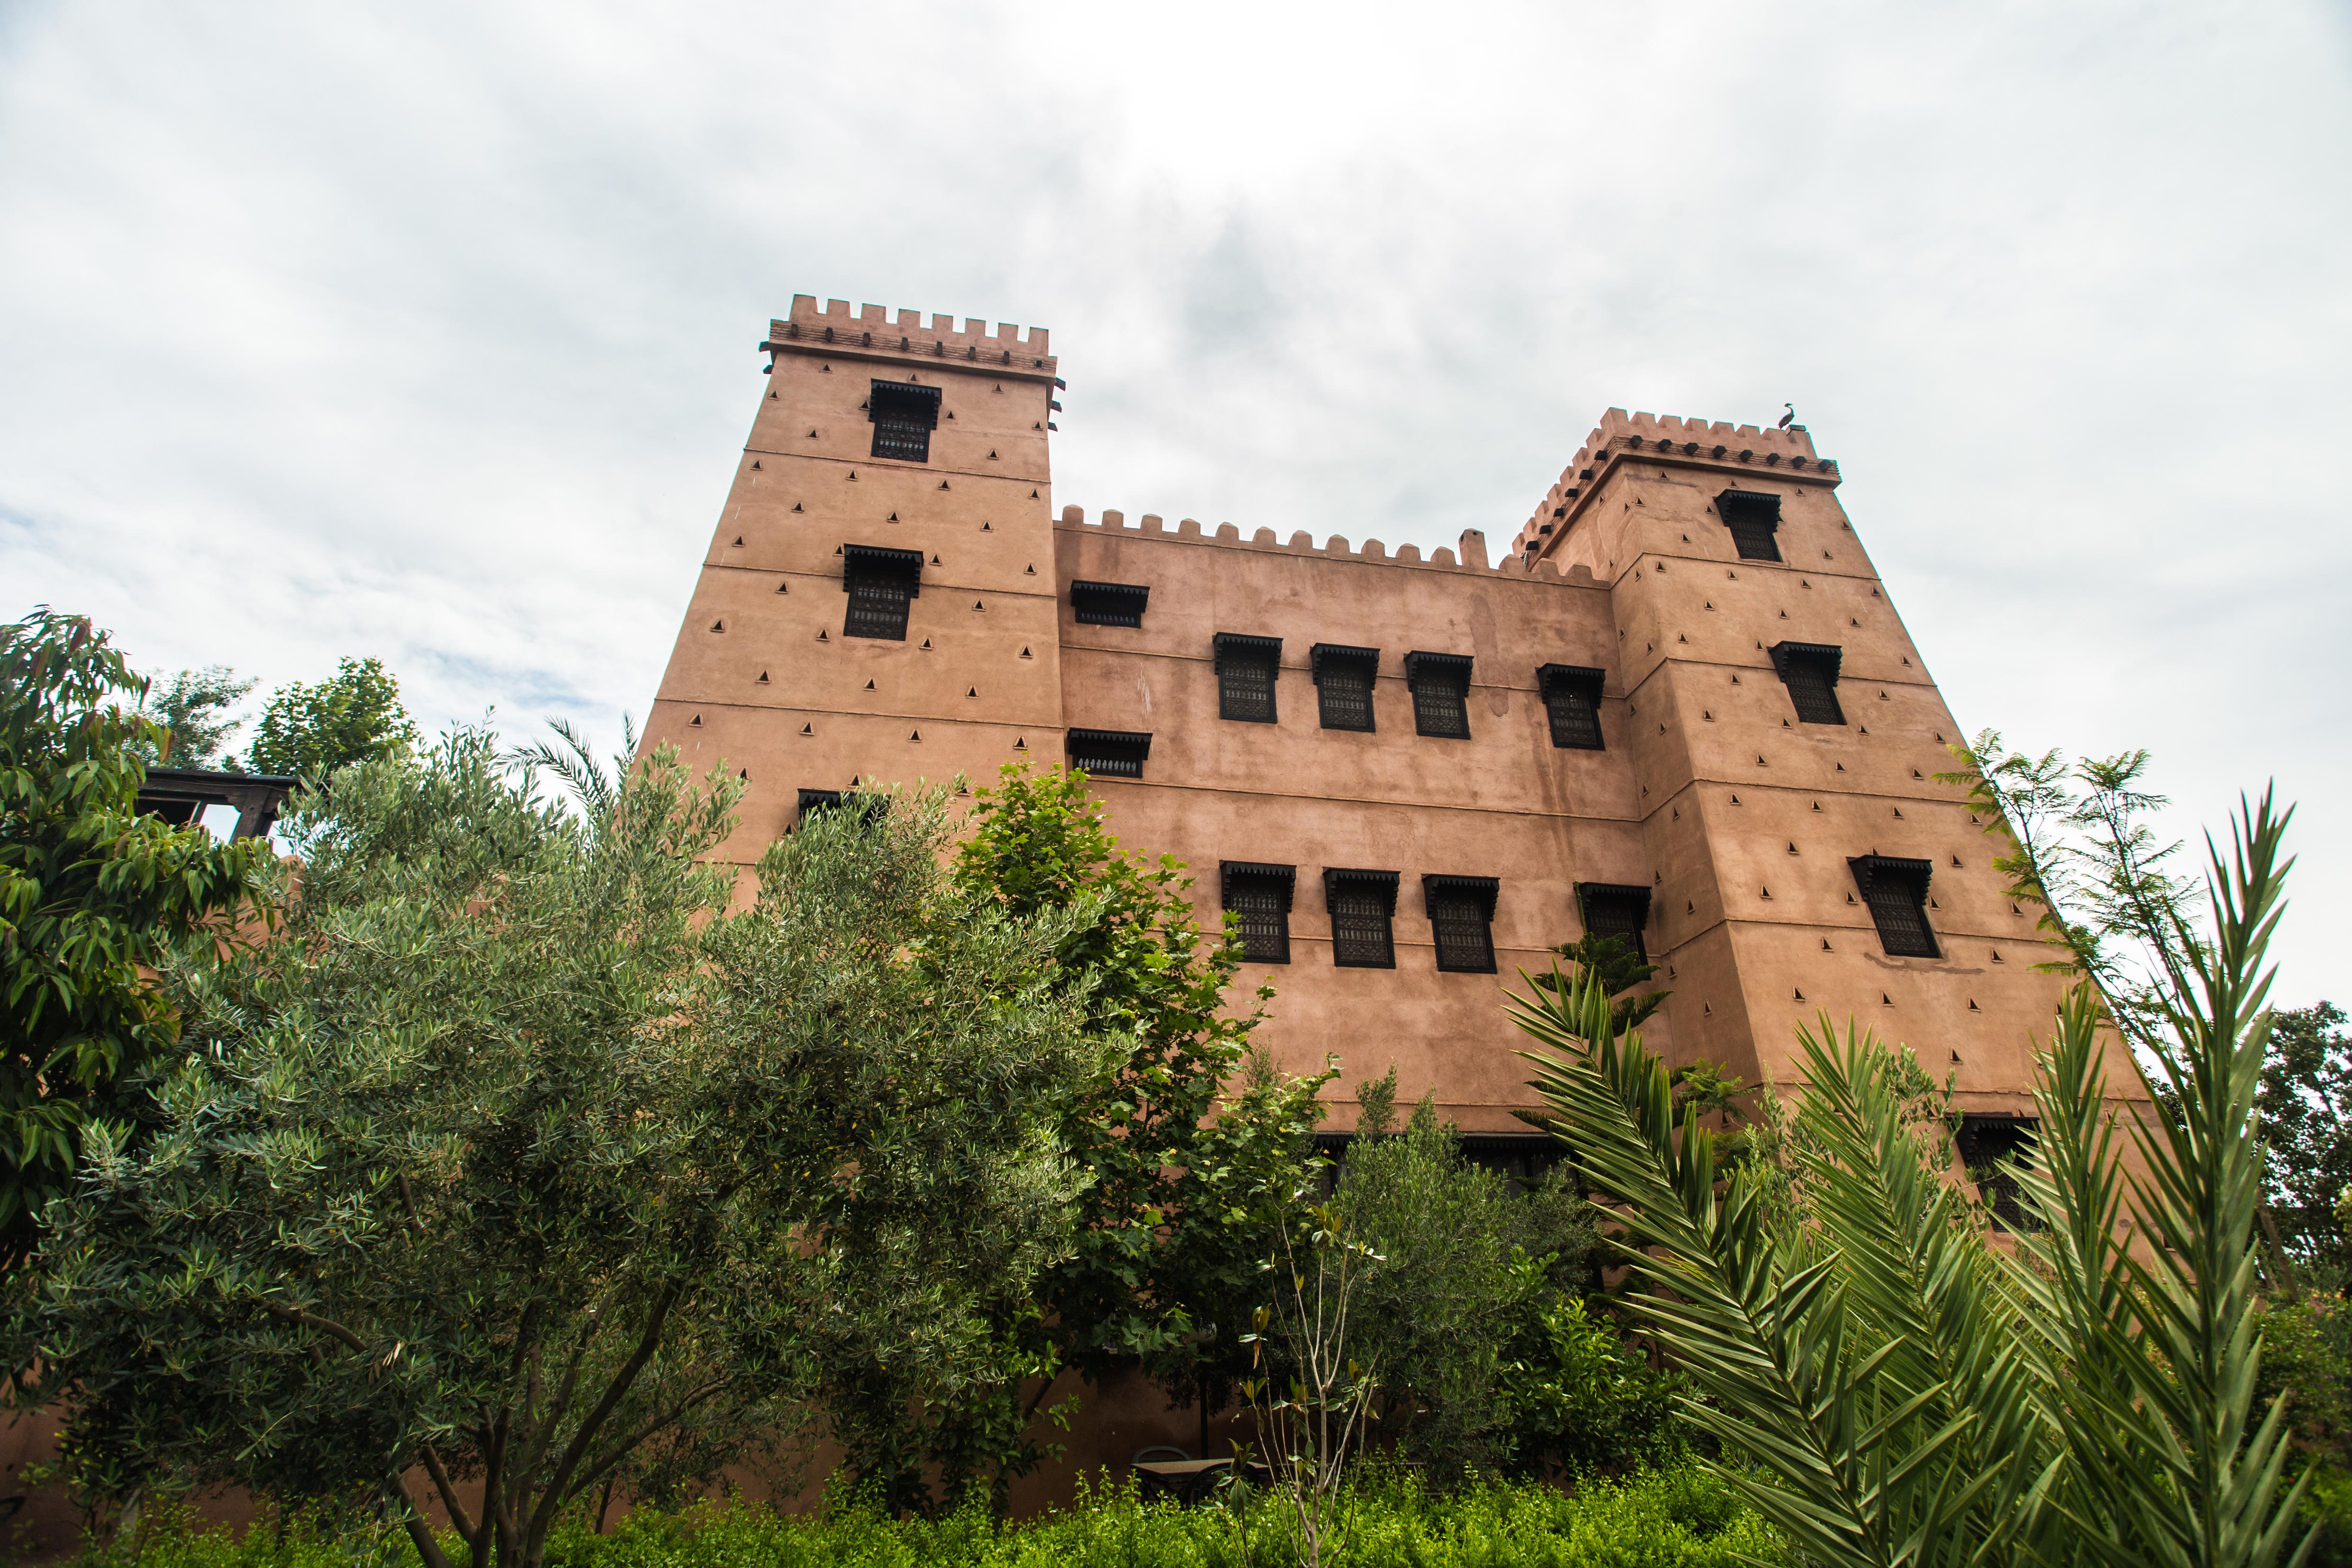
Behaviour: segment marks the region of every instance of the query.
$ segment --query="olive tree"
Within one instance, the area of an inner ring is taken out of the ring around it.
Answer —
[[[271,890],[280,939],[235,952],[190,948],[165,967],[193,1054],[159,1090],[163,1126],[139,1149],[99,1143],[78,1191],[60,1200],[19,1318],[64,1405],[80,1479],[92,1488],[235,1483],[282,1497],[362,1496],[404,1526],[428,1568],[447,1568],[427,1510],[437,1500],[478,1567],[539,1564],[558,1516],[621,1487],[642,1495],[707,1479],[783,1430],[824,1362],[859,1357],[949,1397],[987,1349],[985,1302],[1061,1255],[1079,1177],[1038,1108],[1110,1054],[1051,974],[1062,917],[1011,918],[954,890],[941,872],[945,805],[936,794],[818,816],[761,859],[749,908],[730,908],[736,869],[705,860],[727,837],[740,787],[717,772],[698,788],[667,748],[567,811],[502,765],[487,734],[456,732],[424,758],[390,757],[341,772],[288,821],[304,863]]]

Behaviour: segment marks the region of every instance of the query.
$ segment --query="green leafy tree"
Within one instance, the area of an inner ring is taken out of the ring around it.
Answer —
[[[344,658],[332,678],[312,686],[292,681],[273,692],[257,722],[244,761],[247,771],[321,781],[346,766],[406,752],[419,741],[416,728],[400,702],[397,681],[376,658]]]
[[[2158,1053],[2169,1031],[2168,997],[2189,983],[2200,956],[2196,929],[2203,895],[2198,882],[2171,869],[2183,846],[2162,840],[2150,818],[2169,802],[2144,785],[2151,757],[2145,749],[2071,762],[2054,748],[2038,756],[2009,751],[1999,731],[1986,729],[1967,744],[1949,747],[1963,765],[1936,778],[1969,789],[1988,834],[2008,837],[2011,853],[1995,857],[1994,868],[2011,879],[2010,896],[2019,903],[2039,906],[2038,926],[2067,949],[2067,956],[2043,964],[2045,971],[2085,975],[2095,983],[2117,1028],[2147,1058]]]
[[[1635,1300],[1650,1331],[1704,1396],[1685,1407],[1739,1463],[1716,1468],[1811,1562],[1826,1564],[2104,1564],[2138,1568],[2269,1568],[2295,1548],[2301,1486],[2282,1488],[2289,1451],[2284,1404],[2258,1400],[2264,1342],[2255,1304],[2262,1166],[2256,1107],[2266,1034],[2267,947],[2282,907],[2285,819],[2267,798],[2241,813],[2229,861],[2215,851],[2204,895],[2213,912],[2208,931],[2180,944],[2181,982],[2166,985],[2153,1060],[2178,1109],[2172,1117],[2117,1124],[2104,1078],[2105,1016],[2095,992],[2080,985],[2063,1006],[2037,1078],[2038,1167],[2012,1173],[2037,1225],[1996,1248],[1974,1209],[1947,1181],[1949,1144],[1937,1124],[1906,1117],[1916,1092],[1903,1058],[1856,1029],[1801,1031],[1802,1137],[1788,1145],[1800,1227],[1777,1226],[1762,1161],[1723,1172],[1713,1136],[1688,1110],[1677,1117],[1664,1065],[1620,1030],[1598,981],[1515,997],[1517,1022],[1549,1051],[1535,1054],[1538,1089],[1622,1235],[1622,1255],[1659,1293]],[[2148,1242],[2137,1253],[2122,1223],[2127,1206]]]
[[[2324,1000],[2308,1007],[2278,1011],[2273,1016],[2259,1102],[2270,1155],[2265,1174],[2271,1201],[2312,1215],[2332,1218],[2337,1202],[2352,1186],[2352,1037],[2347,1037],[2345,1012]]]
[[[887,809],[822,815],[761,858],[752,907],[730,913],[734,869],[704,861],[731,828],[739,787],[719,770],[697,789],[667,748],[620,779],[604,775],[578,810],[551,805],[500,762],[488,735],[457,732],[421,760],[398,755],[349,768],[292,814],[305,865],[272,886],[280,939],[237,952],[184,951],[165,969],[194,1048],[159,1091],[163,1125],[142,1148],[100,1143],[78,1190],[51,1205],[53,1230],[16,1309],[67,1417],[79,1479],[95,1489],[234,1483],[280,1498],[373,1498],[432,1568],[449,1561],[424,1521],[426,1494],[446,1508],[475,1568],[538,1568],[557,1520],[609,1496],[688,1493],[757,1450],[845,1363],[887,1366],[916,1395],[945,1398],[993,1366],[991,1305],[1064,1254],[1077,1174],[1056,1139],[1052,1107],[1112,1060],[1052,968],[1069,920],[1008,918],[946,883],[944,797],[895,796]]]
[[[150,976],[173,941],[195,931],[226,936],[220,924],[247,894],[263,852],[252,842],[218,847],[201,830],[176,830],[134,807],[144,770],[139,755],[164,743],[161,728],[137,710],[145,688],[89,620],[42,610],[0,629],[0,1271],[15,1268],[35,1238],[40,1206],[70,1180],[85,1130],[106,1123],[116,1145],[133,1140],[149,1113],[146,1078],[178,1056],[180,1018]]]
[[[151,742],[135,742],[133,747],[150,765],[188,769],[212,769],[223,763],[227,741],[244,723],[230,712],[258,684],[255,679],[238,677],[225,665],[179,670],[158,685],[151,685],[141,705],[141,711],[163,731]]]
[[[917,1398],[885,1369],[866,1365],[828,1395],[851,1472],[896,1507],[928,1510],[979,1484],[1002,1506],[1009,1482],[1051,1456],[1035,1427],[1059,1373],[1071,1370],[1094,1382],[1139,1363],[1181,1399],[1219,1398],[1247,1365],[1239,1327],[1259,1298],[1259,1265],[1277,1205],[1273,1191],[1306,1164],[1322,1079],[1285,1079],[1247,1049],[1269,988],[1248,1013],[1227,1006],[1242,951],[1231,933],[1199,929],[1184,867],[1167,856],[1155,862],[1119,847],[1080,771],[1012,765],[977,795],[973,832],[958,855],[953,877],[961,894],[1012,919],[1054,918],[1066,923],[1053,955],[1050,984],[1083,1014],[1087,1034],[1118,1054],[1110,1077],[1067,1083],[1050,1122],[1086,1183],[1072,1214],[1066,1255],[993,1307],[997,1375],[963,1384],[951,1398]]]
[[[1551,952],[1569,965],[1571,976],[1590,971],[1598,976],[1615,1004],[1621,1029],[1637,1027],[1657,1011],[1673,994],[1665,989],[1637,993],[1637,988],[1650,983],[1660,967],[1645,961],[1631,939],[1622,936],[1590,932],[1577,941],[1554,946]],[[1530,975],[1533,984],[1545,986],[1555,983],[1551,973]]]
[[[1522,1414],[1513,1378],[1523,1359],[1542,1364],[1555,1347],[1544,1316],[1592,1287],[1589,1259],[1596,1239],[1563,1166],[1528,1192],[1514,1194],[1509,1178],[1472,1163],[1428,1097],[1416,1105],[1402,1131],[1391,1131],[1396,1074],[1359,1087],[1361,1113],[1329,1204],[1348,1235],[1379,1258],[1364,1281],[1352,1354],[1380,1368],[1379,1433],[1440,1485],[1452,1486],[1474,1470],[1492,1474],[1545,1463],[1549,1433],[1534,1433],[1536,1451],[1521,1456]]]

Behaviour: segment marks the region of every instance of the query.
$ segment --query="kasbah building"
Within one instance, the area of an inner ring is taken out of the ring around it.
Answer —
[[[1062,378],[1045,331],[798,297],[760,345],[771,362],[751,428],[646,726],[646,748],[670,742],[699,770],[722,759],[749,781],[739,831],[723,852],[745,867],[802,815],[860,783],[991,782],[1007,761],[1084,764],[1124,845],[1187,863],[1205,930],[1236,910],[1249,952],[1237,995],[1269,979],[1278,993],[1258,1037],[1289,1071],[1339,1068],[1331,1131],[1353,1125],[1343,1087],[1396,1067],[1406,1102],[1429,1093],[1482,1160],[1518,1166],[1545,1144],[1514,1112],[1533,1102],[1498,985],[1589,930],[1636,936],[1671,995],[1643,1033],[1673,1065],[1706,1058],[1751,1082],[1794,1083],[1795,1029],[1821,1014],[1858,1021],[1952,1082],[1969,1164],[2008,1152],[2030,1123],[2032,1051],[2064,989],[2032,909],[2012,902],[1965,791],[1936,782],[1960,734],[1804,426],[1769,428],[1610,410],[1499,552],[1475,529],[1424,559],[1416,548],[1055,507],[1049,453]],[[1094,1399],[1072,1436],[1073,1464],[1119,1463],[1143,1444],[1195,1441],[1193,1415],[1165,1410],[1142,1384]],[[2119,1045],[2109,1081],[2141,1084]]]

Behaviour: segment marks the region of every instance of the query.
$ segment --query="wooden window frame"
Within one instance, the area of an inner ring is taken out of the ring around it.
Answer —
[[[1319,727],[1328,730],[1369,733],[1376,731],[1376,693],[1381,650],[1376,648],[1318,643],[1310,650],[1311,677],[1318,689]],[[1355,689],[1350,684],[1360,679],[1361,722],[1349,721],[1356,716],[1346,711]]]
[[[1278,688],[1282,638],[1255,635],[1219,632],[1213,643],[1221,721],[1273,724],[1278,723]],[[1243,689],[1247,679],[1262,672],[1264,680],[1263,693],[1265,710],[1263,714],[1235,710],[1248,704],[1251,694]]]
[[[1606,750],[1600,715],[1606,672],[1597,668],[1547,664],[1538,669],[1539,689],[1546,710],[1552,745],[1558,749]]]
[[[1359,868],[1331,868],[1324,871],[1327,910],[1330,921],[1334,965],[1338,967],[1395,969],[1393,918],[1400,877],[1398,872]]]
[[[1437,969],[1443,973],[1497,973],[1492,927],[1498,894],[1498,878],[1437,874],[1423,874],[1424,908],[1431,923]]]
[[[1220,865],[1221,908],[1244,916],[1236,930],[1244,946],[1244,962],[1287,965],[1290,962],[1288,919],[1295,893],[1296,866],[1241,861],[1223,861]],[[1236,897],[1249,899],[1257,908],[1245,907]]]

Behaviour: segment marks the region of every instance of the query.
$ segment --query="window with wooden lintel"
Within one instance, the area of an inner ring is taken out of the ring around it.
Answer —
[[[1783,641],[1769,649],[1776,671],[1785,683],[1800,722],[1842,726],[1847,721],[1835,694],[1842,666],[1841,647]]]
[[[1327,729],[1370,732],[1375,730],[1374,692],[1380,658],[1380,649],[1319,643],[1313,646],[1310,653],[1312,678],[1318,689],[1320,725]]]
[[[1926,908],[1933,862],[1924,858],[1903,858],[1870,855],[1848,858],[1851,870],[1875,924],[1885,954],[1937,959],[1941,954],[1928,922]]]
[[[867,406],[874,431],[870,456],[926,464],[929,437],[939,423],[942,395],[940,387],[873,379]]]
[[[1067,732],[1066,747],[1069,763],[1092,774],[1139,780],[1150,749],[1152,735],[1149,732],[1117,731],[1075,728]]]
[[[1417,734],[1424,737],[1468,739],[1470,734],[1467,714],[1467,694],[1473,670],[1473,658],[1469,656],[1415,650],[1405,657],[1405,675],[1414,705]]]
[[[1976,1184],[1998,1228],[2014,1232],[2039,1228],[2021,1202],[2017,1171],[2032,1167],[2038,1121],[2031,1116],[1997,1114],[1963,1114],[1955,1142],[1969,1180]]]
[[[1275,724],[1277,715],[1276,694],[1282,638],[1222,632],[1214,636],[1214,656],[1219,692],[1221,720]]]
[[[1351,868],[1327,868],[1324,874],[1327,906],[1331,922],[1334,963],[1342,967],[1395,968],[1392,921],[1400,878],[1398,872]]]
[[[1082,624],[1139,627],[1148,605],[1150,586],[1092,581],[1074,581],[1069,587],[1069,599],[1076,621]]]
[[[1289,963],[1288,921],[1295,888],[1295,866],[1225,860],[1220,866],[1223,909],[1237,915],[1236,932],[1243,943],[1244,962],[1276,964]]]
[[[1538,668],[1539,689],[1545,705],[1553,745],[1559,748],[1605,750],[1598,712],[1605,677],[1601,668],[1549,664]]]
[[[1491,931],[1499,883],[1496,878],[1430,874],[1423,876],[1425,904],[1433,932],[1437,967],[1441,972],[1494,973],[1496,968]]]
[[[910,602],[919,595],[923,556],[920,552],[852,544],[842,545],[844,563],[843,586],[848,597],[844,636],[898,640],[906,639]]]
[[[1782,499],[1775,493],[1726,489],[1716,500],[1717,511],[1732,534],[1738,554],[1740,559],[1776,562],[1783,560],[1776,536]]]
[[[1638,963],[1648,963],[1644,931],[1650,912],[1652,889],[1641,886],[1579,882],[1575,889],[1587,936],[1618,937],[1626,941]]]

